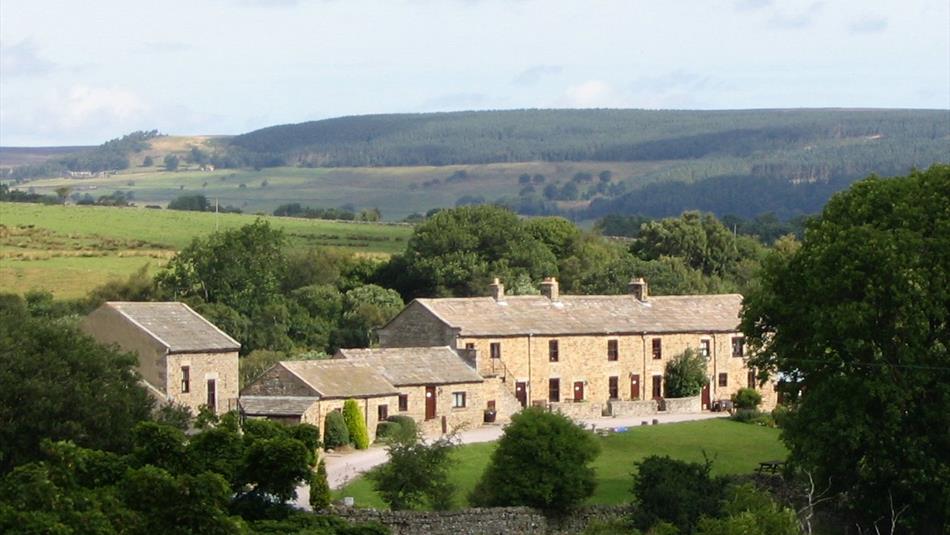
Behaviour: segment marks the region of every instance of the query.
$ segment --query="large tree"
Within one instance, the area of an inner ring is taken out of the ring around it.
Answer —
[[[898,524],[911,533],[946,533],[950,527],[950,359],[950,165],[937,165],[924,172],[915,171],[906,177],[890,179],[868,178],[832,198],[818,219],[809,223],[800,249],[785,248],[768,259],[757,290],[747,296],[741,325],[756,353],[750,365],[783,378],[791,394],[801,393],[783,432],[793,463],[844,494],[857,522],[870,531],[875,522],[882,524],[899,515]]]

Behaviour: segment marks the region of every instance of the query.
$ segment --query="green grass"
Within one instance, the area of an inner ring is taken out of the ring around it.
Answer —
[[[119,190],[134,193],[137,204],[165,204],[183,194],[202,194],[211,199],[217,198],[220,204],[237,206],[246,212],[271,213],[279,205],[294,202],[315,207],[329,208],[351,203],[359,209],[378,207],[386,220],[400,220],[414,212],[423,213],[435,207],[452,207],[458,198],[465,195],[480,195],[491,201],[503,196],[516,196],[522,187],[517,178],[524,173],[545,175],[548,182],[567,181],[580,171],[596,174],[610,169],[616,181],[628,181],[631,185],[655,181],[654,174],[667,172],[684,164],[672,162],[525,162],[472,165],[339,168],[307,168],[285,167],[261,169],[221,169],[210,172],[190,168],[168,173],[159,167],[143,168],[134,166],[115,175],[83,179],[58,178],[34,180],[20,186],[33,188],[37,193],[52,194],[57,187],[69,186],[73,193],[88,194],[95,198]],[[463,169],[469,175],[469,180],[421,188],[421,183],[435,179],[442,180]],[[140,154],[132,160],[141,160]]]
[[[82,296],[94,287],[116,277],[124,278],[145,264],[157,269],[194,238],[219,230],[236,228],[253,222],[257,216],[238,214],[221,214],[128,208],[84,206],[48,206],[24,203],[0,203],[0,285],[0,292],[23,292],[35,288],[48,290],[63,298]],[[404,225],[394,225],[267,217],[272,225],[285,231],[290,249],[304,249],[312,247],[334,247],[342,250],[373,255],[387,255],[403,251],[412,228]]]
[[[718,475],[751,473],[760,461],[786,458],[787,450],[779,440],[779,430],[720,419],[643,427],[634,427],[624,433],[617,433],[598,439],[602,449],[593,466],[597,474],[598,484],[594,495],[588,502],[594,504],[619,504],[631,501],[630,490],[634,463],[650,455],[665,455],[686,461],[703,462],[704,454],[713,460],[713,472]],[[451,472],[453,481],[458,485],[459,491],[456,497],[456,506],[466,505],[466,497],[481,476],[495,447],[495,442],[461,446],[454,454],[457,461]],[[352,496],[361,507],[386,508],[366,477],[360,477],[335,493],[335,497]]]

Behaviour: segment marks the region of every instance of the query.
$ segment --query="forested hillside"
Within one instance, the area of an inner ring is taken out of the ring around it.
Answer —
[[[758,174],[787,173],[789,165],[806,174],[863,173],[870,168],[929,164],[936,153],[945,153],[950,127],[947,110],[845,110],[833,109],[718,111],[597,110],[528,110],[378,115],[347,117],[266,128],[235,137],[230,142],[250,160],[283,165],[350,166],[440,165],[532,161],[628,161],[693,159],[714,156],[755,157]],[[876,150],[864,149],[870,143]]]

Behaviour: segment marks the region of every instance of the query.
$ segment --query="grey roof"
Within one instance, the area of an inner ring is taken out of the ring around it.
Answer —
[[[248,415],[257,416],[298,416],[303,414],[318,398],[279,396],[242,396],[239,401],[242,412]]]
[[[644,303],[631,295],[587,296],[562,295],[555,301],[543,296],[508,296],[501,302],[489,297],[418,299],[416,301],[452,328],[457,328],[461,336],[506,336],[531,334],[544,335],[635,333],[730,332],[738,330],[742,296],[737,294],[666,296],[652,296]]]
[[[282,361],[278,363],[299,378],[310,387],[322,398],[352,398],[375,397],[399,394],[391,383],[376,370],[365,362],[353,361],[342,359],[325,360]]]
[[[179,302],[107,302],[103,306],[111,308],[142,329],[167,348],[169,353],[215,352],[235,351],[240,349],[240,344],[186,305]]]
[[[482,382],[481,376],[471,367],[450,347],[435,347],[384,348],[362,349],[341,349],[338,354],[345,358],[365,362],[376,369],[394,385],[401,386],[432,384],[446,384]]]

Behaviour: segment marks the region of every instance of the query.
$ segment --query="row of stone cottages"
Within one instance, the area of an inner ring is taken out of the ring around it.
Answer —
[[[775,407],[775,383],[757,384],[754,371],[746,367],[745,341],[737,329],[741,295],[650,296],[645,280],[631,280],[628,294],[592,296],[560,295],[556,279],[544,280],[540,296],[509,296],[496,278],[487,297],[416,299],[378,332],[381,348],[341,350],[330,360],[279,362],[238,393],[238,343],[183,303],[108,302],[84,319],[83,329],[101,342],[115,344],[139,355],[139,373],[157,398],[183,404],[195,412],[204,404],[219,413],[238,409],[247,417],[262,417],[289,422],[306,422],[322,427],[327,412],[340,409],[346,399],[359,399],[371,434],[380,420],[398,414],[413,417],[427,434],[507,420],[525,405],[541,405],[577,418],[652,414],[665,409],[663,373],[667,362],[690,347],[706,358],[710,380],[694,403],[693,410],[709,410],[715,400],[727,399],[742,387],[759,388],[765,408]]]

